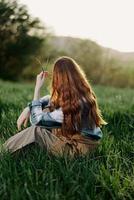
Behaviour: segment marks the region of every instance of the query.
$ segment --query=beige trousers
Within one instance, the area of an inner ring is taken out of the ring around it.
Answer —
[[[38,143],[41,147],[50,153],[54,154],[55,155],[60,155],[69,154],[70,156],[79,155],[84,155],[88,153],[96,148],[100,142],[89,138],[83,137],[83,136],[79,134],[75,135],[72,136],[71,140],[63,136],[56,136],[58,135],[54,134],[54,131],[51,131],[41,126],[37,126],[33,125],[19,132],[12,136],[7,140],[5,142],[3,145],[4,150],[8,150],[12,153],[34,142]]]

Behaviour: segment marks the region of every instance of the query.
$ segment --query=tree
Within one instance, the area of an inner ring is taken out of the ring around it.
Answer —
[[[28,66],[32,60],[34,55],[35,55],[39,52],[41,47],[45,40],[45,36],[47,36],[46,30],[41,24],[38,18],[32,18],[29,14],[26,7],[23,5],[19,5],[16,0],[0,0],[0,78],[5,79],[16,80],[21,74],[24,68]]]

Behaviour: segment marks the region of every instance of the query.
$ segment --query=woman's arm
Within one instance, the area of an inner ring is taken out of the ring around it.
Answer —
[[[45,76],[45,72],[42,71],[41,73],[37,75],[35,89],[34,91],[34,95],[33,100],[39,100],[40,98],[40,91],[42,86],[43,86],[45,80],[46,74]]]
[[[46,106],[50,104],[50,98],[51,96],[49,94],[44,96],[40,98],[39,97],[39,101],[40,101],[42,105],[42,109],[46,107],[44,106]],[[30,102],[28,102],[27,106],[29,109],[30,104],[31,106],[32,101]]]
[[[38,125],[40,125],[48,127],[61,127],[61,125],[63,121],[63,113],[61,109],[62,108],[57,109],[52,112],[43,112],[42,109],[42,102],[40,100],[40,90],[44,82],[44,78],[43,73],[42,71],[38,76],[37,74],[36,84],[34,92],[34,95],[32,103],[29,105],[30,111],[30,120],[31,124]]]
[[[61,127],[61,125],[63,121],[63,113],[61,108],[57,109],[56,109],[52,112],[43,112],[42,109],[42,105],[40,101],[38,100],[33,100],[30,106],[29,105],[30,109],[30,121],[33,126],[33,124],[36,125],[43,126],[51,128],[52,126],[52,128],[57,127]]]
[[[42,86],[44,82],[45,76],[46,78],[46,74],[45,72],[41,72],[38,76],[37,74],[36,85],[34,94],[34,98],[36,99],[40,99],[40,101],[42,104],[42,106],[46,106],[49,102],[49,95],[43,96],[45,97],[40,98],[40,89]],[[27,108],[26,106],[20,115],[17,120],[17,124],[18,130],[21,130],[21,126],[24,125],[25,128],[26,126],[30,116],[30,111],[29,104],[30,104],[32,103],[28,103]]]
[[[45,80],[46,74],[45,76],[45,72],[41,72],[41,73],[37,75],[35,88],[34,91],[34,95],[33,100],[39,100],[42,104],[43,107],[47,105],[48,105],[50,99],[50,95],[45,95],[44,97],[40,98],[40,91],[42,86],[43,86]],[[28,106],[32,103],[31,102],[27,104],[29,105]]]

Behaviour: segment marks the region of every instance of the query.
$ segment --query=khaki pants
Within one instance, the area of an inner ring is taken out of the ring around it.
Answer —
[[[38,143],[40,146],[42,148],[51,153],[55,155],[60,155],[69,154],[70,156],[79,155],[84,155],[88,153],[96,148],[100,142],[92,139],[88,137],[83,137],[82,135],[78,134],[72,136],[71,140],[68,140],[66,137],[62,136],[58,136],[54,134],[54,132],[47,129],[41,126],[37,126],[33,125],[19,132],[12,136],[7,140],[5,142],[3,145],[3,146],[5,150],[9,150],[11,153],[15,152],[20,149],[23,148],[29,144],[33,143],[34,142]]]

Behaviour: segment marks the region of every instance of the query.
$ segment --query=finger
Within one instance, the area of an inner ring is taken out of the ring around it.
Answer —
[[[41,76],[41,81],[45,79],[45,72],[43,72],[43,74]]]
[[[28,122],[28,118],[26,118],[24,122],[24,127],[26,127]]]
[[[41,78],[43,74],[43,71],[38,74],[37,75],[37,80],[40,76]]]
[[[44,73],[44,77],[47,77],[48,75],[48,71],[45,71]]]
[[[24,117],[23,119],[19,119],[17,120],[17,124],[18,130],[21,130],[21,126],[24,121]]]
[[[44,73],[44,71],[41,71],[39,75],[40,76],[42,77]]]
[[[20,132],[21,128],[21,123],[19,122],[18,121],[17,126],[17,127]]]
[[[44,77],[45,72],[44,71],[41,75],[42,80]]]
[[[21,129],[21,124],[17,124],[17,127],[20,132]]]
[[[19,117],[17,121],[17,127],[19,131],[20,128]]]
[[[38,76],[37,74],[37,78],[41,78],[40,79],[44,78],[44,72],[42,71]]]

